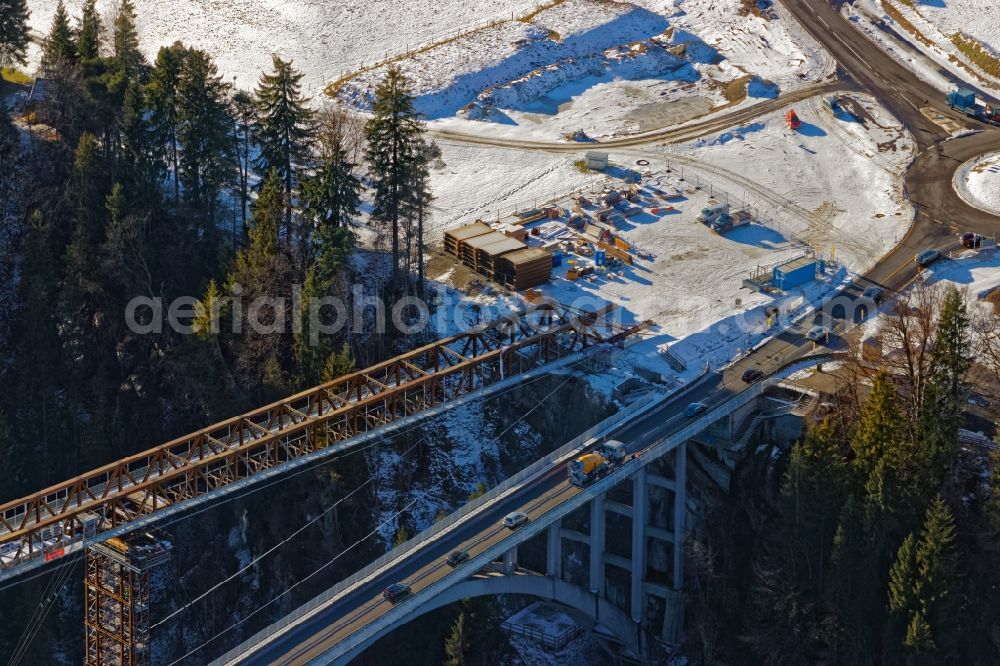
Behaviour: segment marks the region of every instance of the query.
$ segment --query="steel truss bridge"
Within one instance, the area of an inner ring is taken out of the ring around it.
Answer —
[[[599,343],[618,341],[630,332],[603,320],[614,306],[590,313],[576,313],[554,302],[538,302],[522,312],[413,350],[387,361],[107,465],[0,506],[0,580],[10,578],[92,544],[120,535],[214,495],[246,486],[298,460],[350,447],[351,439],[459,399],[530,370],[574,355]]]

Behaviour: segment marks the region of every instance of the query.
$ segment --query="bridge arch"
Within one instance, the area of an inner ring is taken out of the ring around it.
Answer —
[[[495,574],[476,576],[451,586],[441,593],[428,600],[405,617],[407,623],[427,613],[463,599],[504,594],[518,594],[556,602],[575,610],[607,628],[624,646],[638,655],[640,644],[646,645],[647,636],[640,637],[640,632],[645,633],[640,624],[634,622],[628,614],[608,601],[579,586],[560,580],[536,574],[517,573],[512,575]],[[403,623],[388,626],[334,660],[334,665],[346,664],[360,654],[373,643],[389,634]]]

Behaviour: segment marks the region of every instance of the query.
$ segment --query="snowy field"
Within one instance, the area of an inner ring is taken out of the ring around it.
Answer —
[[[206,50],[214,57],[224,78],[243,88],[253,88],[261,72],[270,68],[272,52],[292,61],[303,73],[306,94],[319,99],[328,85],[349,75],[338,98],[362,108],[385,69],[371,66],[388,60],[400,65],[414,81],[418,107],[430,119],[468,117],[536,130],[551,138],[581,129],[594,138],[667,126],[825,79],[834,71],[834,60],[779,6],[770,18],[739,15],[740,0],[637,0],[633,2],[597,0],[503,0],[484,6],[455,0],[390,2],[315,0],[207,2],[203,0],[136,1],[142,47],[151,61],[159,47],[178,41]],[[29,0],[32,28],[42,35],[48,32],[56,0]],[[116,0],[97,0],[98,8],[107,19]],[[79,15],[78,0],[67,2],[70,15]],[[33,46],[32,66],[37,65],[41,53]]]
[[[641,0],[636,3],[593,0],[564,0],[524,20],[504,22],[393,61],[414,81],[418,109],[431,120],[456,119],[492,123],[503,129],[513,127],[550,139],[581,130],[592,139],[672,125],[756,98],[767,97],[824,79],[833,71],[834,61],[791,19],[777,12],[772,19],[738,15],[738,1],[675,0],[671,2]],[[336,86],[337,100],[355,108],[367,109],[375,86],[384,77],[384,66],[368,69]]]
[[[982,156],[963,165],[956,173],[954,179],[954,188],[966,203],[982,210],[1000,215],[1000,152]]]
[[[295,66],[305,73],[304,85],[312,96],[320,95],[324,84],[345,72],[414,46],[443,38],[462,28],[529,11],[539,0],[498,0],[487,4],[447,0],[347,0],[168,0],[134,0],[139,18],[141,46],[151,59],[159,48],[177,40],[210,52],[227,80],[236,79],[238,87],[251,88],[265,69],[270,69],[272,52],[294,60]],[[41,34],[47,34],[57,2],[53,0],[28,0],[32,28]],[[79,0],[65,0],[70,15],[78,16],[83,2]],[[97,0],[97,8],[106,18],[115,0]]]
[[[730,192],[758,207],[761,214],[777,219],[789,233],[859,273],[868,270],[902,238],[912,221],[912,208],[903,196],[901,176],[915,152],[914,140],[893,117],[870,96],[851,95],[840,98],[843,110],[835,116],[817,97],[795,108],[803,128],[794,132],[787,128],[780,113],[764,116],[750,126],[674,148],[677,156],[690,156],[713,168],[709,171],[733,182]]]
[[[956,258],[942,261],[935,264],[927,271],[924,283],[929,285],[933,284],[950,283],[961,289],[967,290],[971,298],[978,300],[984,298],[1000,286],[1000,249],[995,247],[984,251],[965,251]]]
[[[860,31],[927,82],[945,92],[957,87],[957,81],[969,81],[995,96],[1000,95],[1000,79],[988,75],[970,62],[951,40],[952,34],[961,33],[977,40],[996,55],[1000,55],[1000,5],[986,0],[939,0],[914,2],[912,7],[900,0],[888,0],[919,33],[920,37],[888,15],[879,0],[858,0],[852,4],[844,4],[842,10]]]

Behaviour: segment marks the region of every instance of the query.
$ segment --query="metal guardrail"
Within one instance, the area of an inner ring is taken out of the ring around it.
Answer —
[[[658,399],[648,398],[634,403],[580,434],[568,443],[538,460],[478,498],[467,503],[461,508],[382,556],[367,566],[301,606],[277,622],[258,632],[235,648],[230,650],[212,663],[230,663],[239,658],[249,646],[260,644],[299,621],[313,611],[331,601],[348,589],[364,582],[377,574],[391,564],[428,542],[435,540],[450,528],[471,514],[483,510],[507,493],[514,491],[528,479],[548,471],[574,453],[590,440],[597,438],[616,428],[623,422],[651,408],[663,400],[673,398],[677,394],[669,394]]]
[[[540,643],[546,647],[555,650],[563,648],[572,638],[582,632],[582,627],[576,625],[557,634],[555,634],[535,629],[519,624],[506,621],[501,624],[501,629],[509,633],[526,637]]]

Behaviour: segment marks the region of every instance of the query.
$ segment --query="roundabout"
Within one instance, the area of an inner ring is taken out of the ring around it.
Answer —
[[[956,171],[953,180],[953,187],[958,196],[968,205],[991,214],[1000,215],[1000,151],[979,156],[962,164]]]

